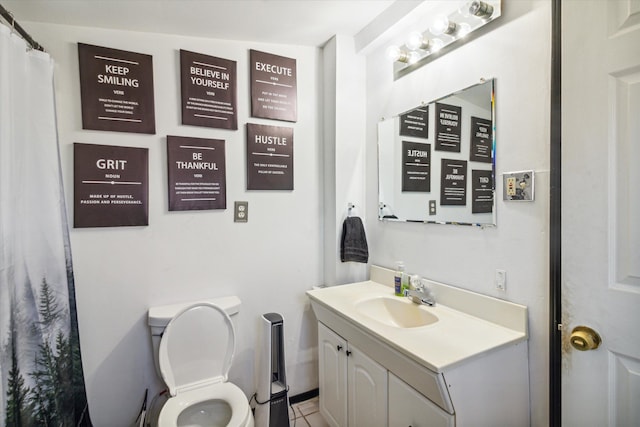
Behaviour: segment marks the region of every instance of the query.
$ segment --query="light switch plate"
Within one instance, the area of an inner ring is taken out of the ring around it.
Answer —
[[[234,201],[234,222],[248,222],[248,201]]]
[[[503,200],[510,201],[534,201],[534,171],[519,171],[517,172],[509,172],[503,174]]]

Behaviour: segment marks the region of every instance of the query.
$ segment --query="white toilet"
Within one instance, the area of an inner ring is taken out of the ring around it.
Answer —
[[[254,419],[247,398],[241,389],[234,384],[227,381],[235,350],[235,336],[234,327],[230,316],[235,314],[239,311],[240,300],[234,296],[190,303],[170,305],[150,308],[148,321],[152,331],[152,338],[160,374],[168,388],[170,396],[160,411],[158,418],[158,427],[178,426],[183,427],[212,426],[243,427],[254,427]]]

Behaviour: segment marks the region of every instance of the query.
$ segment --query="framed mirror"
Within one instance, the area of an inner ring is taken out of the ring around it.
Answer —
[[[489,226],[496,226],[495,189],[495,79],[490,79],[428,103],[423,104],[379,123],[378,128],[378,172],[379,220],[394,221]]]

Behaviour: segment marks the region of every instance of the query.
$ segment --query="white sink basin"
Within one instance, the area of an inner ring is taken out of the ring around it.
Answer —
[[[438,317],[428,311],[426,307],[418,305],[403,297],[391,297],[381,296],[360,301],[355,304],[356,310],[375,321],[383,323],[387,325],[402,328],[413,328],[425,326],[432,324],[438,321]]]

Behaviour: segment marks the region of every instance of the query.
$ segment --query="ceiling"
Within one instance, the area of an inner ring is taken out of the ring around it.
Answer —
[[[199,37],[314,46],[321,46],[335,34],[355,36],[374,21],[388,21],[399,8],[405,9],[416,6],[420,1],[399,0],[395,2],[391,0],[0,0],[0,4],[10,11],[28,33],[29,21],[134,31],[176,34]]]

